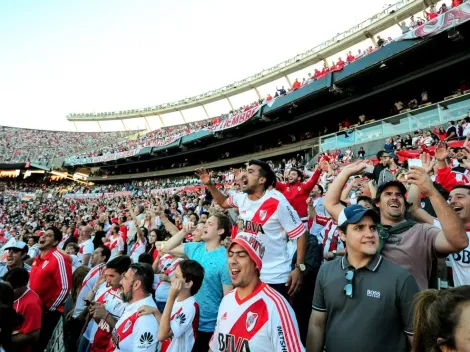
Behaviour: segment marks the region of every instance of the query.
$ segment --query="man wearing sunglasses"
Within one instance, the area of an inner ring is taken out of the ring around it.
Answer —
[[[347,251],[347,255],[322,265],[317,277],[307,340],[307,351],[321,352],[325,349],[330,352],[351,350],[391,352],[405,351],[407,347],[407,338],[411,342],[413,329],[412,325],[413,303],[414,295],[419,292],[418,284],[409,272],[378,255],[379,239],[377,228],[379,217],[376,212],[358,205],[353,205],[342,210],[338,219],[338,231]]]

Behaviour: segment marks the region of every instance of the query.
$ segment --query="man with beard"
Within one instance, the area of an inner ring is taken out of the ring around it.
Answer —
[[[217,325],[209,346],[212,351],[232,351],[236,345],[238,350],[243,351],[269,352],[276,351],[299,352],[305,350],[300,339],[299,331],[293,310],[283,296],[260,280],[260,274],[263,264],[262,259],[265,249],[257,236],[242,232],[237,235],[228,248],[228,258],[231,280],[235,289],[224,297],[219,308],[217,320]]]
[[[57,247],[62,237],[61,231],[55,227],[49,227],[39,239],[38,246],[40,253],[34,260],[31,270],[30,277],[30,288],[38,294],[44,305],[40,336],[39,340],[33,347],[33,351],[38,351],[43,352],[47,345],[58,322],[62,315],[65,300],[72,286],[72,269],[70,260],[66,254],[59,251]]]
[[[157,338],[159,326],[157,319],[152,315],[138,316],[138,312],[142,306],[150,306],[156,309],[156,305],[151,295],[154,276],[153,268],[148,264],[136,263],[131,265],[121,281],[123,302],[128,304],[123,314],[117,322],[114,329],[111,341],[116,351],[130,352],[134,351],[149,352],[160,351],[160,344]]]
[[[5,251],[7,254],[6,258],[6,262],[0,262],[0,282],[3,277],[7,272],[16,267],[25,269],[29,272],[31,271],[31,267],[22,261],[26,255],[28,251],[28,247],[26,243],[21,241],[15,241],[6,247]]]
[[[405,186],[397,181],[391,181],[380,186],[377,191],[375,203],[380,213],[380,242],[379,252],[387,259],[411,272],[416,280],[421,290],[428,289],[431,274],[432,262],[440,254],[447,254],[456,253],[467,247],[469,241],[462,222],[457,215],[429,180],[422,175],[427,173],[422,168],[412,167],[407,176],[407,182],[416,185],[424,195],[428,197],[441,224],[442,230],[428,224],[421,224],[406,220],[405,216],[410,204],[405,200],[406,190]],[[325,207],[334,219],[338,219],[344,207],[340,203],[340,194],[347,181],[351,176],[361,173],[368,165],[363,162],[355,162],[345,167],[331,185],[324,201]]]
[[[203,169],[197,169],[196,173],[207,187],[218,204],[223,208],[239,208],[239,217],[243,222],[243,231],[257,235],[267,250],[263,260],[263,269],[261,273],[261,279],[284,296],[292,296],[298,292],[302,283],[302,274],[306,268],[304,262],[307,245],[307,232],[297,213],[282,194],[270,188],[275,185],[275,175],[269,165],[259,160],[250,160],[245,174],[241,177],[242,193],[235,194],[227,198],[211,181],[209,173]],[[291,267],[292,255],[288,249],[288,239],[293,240],[297,239],[297,261],[293,271]]]
[[[287,182],[276,182],[275,189],[282,193],[292,206],[297,212],[303,223],[307,224],[308,218],[308,211],[306,201],[314,187],[316,185],[321,174],[321,170],[317,168],[308,181],[303,182],[303,174],[299,169],[291,168],[288,175]]]
[[[114,259],[106,264],[106,284],[109,289],[89,309],[91,317],[98,325],[93,341],[91,345],[90,352],[104,351],[109,345],[113,329],[117,321],[122,315],[126,306],[122,292],[121,282],[130,266],[132,260],[127,256],[122,256]]]

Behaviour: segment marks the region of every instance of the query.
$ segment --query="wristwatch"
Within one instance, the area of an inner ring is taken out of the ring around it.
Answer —
[[[335,259],[337,256],[337,250],[333,250],[332,253],[334,256]]]
[[[298,267],[300,271],[303,272],[306,270],[306,266],[303,264],[296,264],[295,266],[297,269]]]

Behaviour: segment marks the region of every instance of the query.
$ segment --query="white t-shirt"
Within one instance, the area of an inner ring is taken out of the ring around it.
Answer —
[[[113,334],[112,341],[116,351],[131,352],[135,351],[144,352],[160,352],[161,345],[157,338],[157,334],[159,327],[157,319],[152,315],[137,316],[137,313],[139,308],[146,305],[156,308],[156,304],[150,294],[148,297],[128,305],[123,314],[117,322]]]
[[[172,308],[170,320],[170,327],[173,334],[171,341],[171,343],[166,352],[189,352],[192,350],[195,340],[195,335],[197,332],[199,320],[199,306],[196,302],[194,296],[192,296],[180,302],[176,300]]]
[[[231,346],[239,346],[236,351],[279,352],[298,352],[305,351],[301,341],[297,323],[293,310],[287,301],[276,291],[261,281],[252,294],[243,299],[239,299],[236,288],[223,298],[219,308],[216,327],[209,345],[212,351],[229,351]]]
[[[71,260],[72,269],[72,273],[81,266],[82,266],[82,262],[77,255],[71,254],[73,255],[69,255],[69,256]]]
[[[470,285],[470,244],[469,246],[461,251],[457,253],[451,254],[448,255],[447,259],[450,263],[452,267],[453,275],[454,287],[465,285]],[[442,228],[439,221],[436,218],[434,221],[434,227]],[[470,232],[466,232],[468,237],[470,242]]]
[[[58,250],[59,249],[65,250],[64,245],[66,241],[67,241],[70,236],[71,235],[64,234],[61,240],[57,246]]]
[[[239,219],[243,219],[243,231],[249,233],[257,235],[265,247],[265,251],[263,259],[263,267],[261,271],[261,281],[271,284],[287,283],[291,268],[291,257],[287,245],[287,239],[298,239],[306,230],[297,213],[286,199],[280,192],[273,190],[267,190],[263,197],[255,201],[251,201],[246,193],[238,193],[229,197],[228,202],[230,206],[239,208]]]
[[[104,268],[105,264],[103,263],[97,265],[90,270],[85,277],[82,284],[81,289],[77,297],[73,315],[73,318],[77,318],[80,314],[86,307],[84,300],[90,291],[91,291],[100,275],[103,268]]]
[[[111,252],[111,255],[108,261],[108,262],[121,254],[119,253],[123,253],[124,249],[124,242],[121,236],[116,236],[118,237],[110,237],[110,241],[105,244],[109,247],[109,248]]]
[[[94,245],[91,238],[79,244],[79,251],[77,254],[78,257],[81,263],[82,262],[83,264],[83,256],[86,255],[90,255],[88,266],[89,267],[91,268],[91,255],[93,254],[94,250]]]

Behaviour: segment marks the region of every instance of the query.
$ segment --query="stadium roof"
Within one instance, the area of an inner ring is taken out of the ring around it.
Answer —
[[[196,107],[203,107],[207,118],[211,118],[205,109],[203,105],[225,99],[232,106],[230,97],[247,91],[254,90],[258,98],[262,99],[257,87],[286,76],[289,83],[287,75],[298,71],[325,60],[329,57],[369,38],[374,40],[374,36],[382,31],[395,25],[399,22],[423,10],[423,1],[419,0],[403,0],[388,7],[381,12],[315,47],[293,57],[283,62],[242,80],[233,83],[227,86],[212,90],[197,96],[155,106],[110,112],[88,113],[73,113],[66,116],[69,121],[102,121],[119,120],[153,116],[174,112],[180,112],[184,122],[185,120],[182,111]],[[439,0],[424,0],[427,6],[437,3]]]

